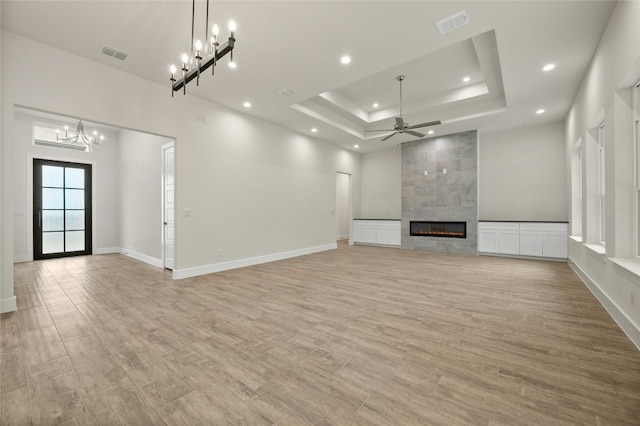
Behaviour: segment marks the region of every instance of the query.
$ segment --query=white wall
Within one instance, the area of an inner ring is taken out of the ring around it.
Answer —
[[[13,228],[12,173],[4,167],[13,154],[13,126],[11,122],[13,106],[17,105],[170,137],[176,139],[176,159],[177,247],[175,276],[186,276],[255,261],[268,260],[270,256],[288,256],[335,247],[335,171],[351,173],[354,207],[360,200],[360,155],[188,95],[171,98],[168,88],[4,31],[2,35],[2,207],[2,299],[13,298],[13,241],[11,232]],[[196,113],[205,116],[206,124],[195,122]],[[179,214],[186,208],[192,209],[190,218]],[[101,101],[85,103],[82,99],[97,99]],[[47,73],[41,71],[43,62],[47,64]]]
[[[563,122],[554,123],[493,133],[483,133],[479,136],[478,197],[480,220],[556,221],[568,221],[566,204],[566,165]],[[399,218],[401,214],[401,168],[400,147],[363,154],[362,161],[362,218]]]
[[[633,248],[633,140],[631,104],[631,88],[640,78],[640,2],[618,2],[588,71],[567,117],[565,146],[566,152],[570,153],[574,143],[580,139],[584,142],[588,140],[589,130],[597,126],[604,117],[605,127],[606,248],[584,243],[594,241],[592,224],[596,207],[583,204],[582,229],[582,239],[574,238],[570,240],[568,261],[631,339],[640,347],[640,267]],[[582,181],[588,183],[591,176],[596,173],[591,162],[583,159]],[[567,154],[566,171],[570,177],[571,163]],[[571,185],[568,181],[566,193],[570,193]],[[583,196],[589,190],[584,187]]]
[[[401,150],[398,146],[390,149],[363,154],[362,159],[362,190],[361,211],[359,215],[354,215],[361,218],[378,219],[401,219]]]
[[[119,154],[120,180],[119,190],[120,196],[119,214],[121,227],[119,235],[123,252],[156,265],[161,265],[162,247],[162,207],[161,202],[162,180],[162,146],[172,140],[163,137],[127,130],[121,130],[119,140],[121,148]]]
[[[483,133],[479,138],[478,182],[479,188],[479,220],[549,221],[568,221],[566,207],[566,165],[563,122],[547,124],[493,133]]]
[[[37,145],[33,144],[32,128],[33,122],[60,124],[57,122],[43,118],[35,118],[27,114],[15,112],[13,126],[13,236],[14,262],[33,261],[33,231],[32,227],[33,207],[33,158],[72,162],[92,165],[93,197],[93,249],[96,254],[107,248],[118,247],[119,243],[118,232],[119,228],[118,209],[118,155],[119,147],[117,133],[101,131],[105,138],[104,146],[94,146],[91,153]],[[63,124],[74,123],[71,119]]]

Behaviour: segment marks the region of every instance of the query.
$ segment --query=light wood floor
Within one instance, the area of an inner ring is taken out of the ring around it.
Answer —
[[[186,280],[172,281],[167,273],[117,254],[18,264],[15,273],[19,310],[1,317],[1,425],[45,424],[208,425],[230,424],[267,425],[640,425],[640,353],[566,264],[485,257],[470,257],[341,244],[338,250]]]

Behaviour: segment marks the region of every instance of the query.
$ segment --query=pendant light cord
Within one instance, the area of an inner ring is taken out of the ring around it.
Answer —
[[[194,43],[194,27],[195,7],[195,0],[193,0],[192,3],[192,25],[191,44],[191,50],[190,48],[191,53],[191,57],[193,58],[195,50]]]
[[[209,42],[208,29],[209,31],[209,0],[207,0],[206,7],[206,15],[205,34],[205,38],[204,45],[206,46]],[[208,53],[208,49],[204,49],[207,51]]]

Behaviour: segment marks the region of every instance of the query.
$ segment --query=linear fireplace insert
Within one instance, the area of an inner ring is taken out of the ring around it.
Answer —
[[[433,221],[410,221],[410,235],[413,236],[435,237],[454,238],[466,238],[466,222],[455,222]]]

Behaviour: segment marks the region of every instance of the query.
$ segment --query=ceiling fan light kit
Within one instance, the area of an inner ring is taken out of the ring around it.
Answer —
[[[390,134],[381,139],[381,141],[385,141],[397,134],[402,133],[406,133],[416,137],[424,137],[426,135],[411,129],[414,129],[432,126],[441,124],[441,120],[432,121],[410,126],[409,123],[405,122],[403,118],[403,114],[402,83],[405,77],[404,75],[400,75],[395,78],[399,81],[400,87],[400,116],[395,118],[396,123],[395,124],[394,129],[370,130],[366,130],[365,132],[381,132],[394,131]]]
[[[229,28],[230,34],[228,40],[221,46],[218,40],[219,30],[218,24],[214,24],[211,31],[212,36],[209,40],[209,0],[206,3],[205,43],[204,44],[199,40],[194,41],[195,0],[192,0],[191,45],[192,52],[191,58],[186,53],[182,55],[182,77],[177,80],[175,75],[178,71],[175,65],[171,65],[170,69],[171,75],[170,79],[172,90],[172,97],[176,91],[182,89],[184,94],[186,94],[186,85],[195,78],[198,86],[200,74],[211,67],[213,76],[215,73],[215,67],[218,61],[228,54],[230,54],[230,61],[229,66],[235,69],[235,63],[233,60],[233,52],[235,45],[235,34],[236,24],[232,19],[229,23]]]

